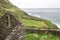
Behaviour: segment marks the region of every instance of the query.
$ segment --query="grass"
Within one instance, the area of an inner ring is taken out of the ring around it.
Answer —
[[[0,0],[0,19],[2,16],[3,15],[6,13],[10,13],[15,16],[15,18],[22,22],[25,26],[33,28],[42,28],[49,29],[47,28],[53,29],[57,29],[57,26],[53,24],[51,24],[53,23],[48,20],[43,19],[34,17],[32,16],[30,16],[15,6],[13,5],[8,1],[7,2],[3,0],[4,1]]]
[[[53,29],[57,29],[57,26],[48,20],[34,17],[32,16],[30,16],[15,6],[13,5],[8,1],[7,2],[3,0],[0,0],[0,18],[6,13],[10,13],[21,22],[25,25],[24,26],[31,28],[42,28],[49,29],[47,28]],[[60,40],[60,37],[56,36],[57,35],[50,34],[38,33],[32,33],[26,32],[25,35],[25,40]],[[8,24],[10,28],[10,21],[8,21],[9,24]],[[10,19],[9,17],[8,19]]]
[[[48,20],[44,20],[40,21],[29,19],[21,18],[22,23],[27,27],[31,28],[35,28],[42,29],[40,28],[51,29],[56,29],[58,27],[56,26],[49,21]]]
[[[60,36],[55,35],[50,33],[49,34],[39,33],[32,33],[26,32],[25,35],[25,40],[60,40]]]
[[[42,21],[38,21],[26,19],[22,19],[22,23],[23,22],[25,26],[33,28],[42,28],[46,27],[47,29],[47,25]]]

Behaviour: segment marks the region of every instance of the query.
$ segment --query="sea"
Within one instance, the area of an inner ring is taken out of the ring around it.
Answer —
[[[22,8],[23,12],[24,11],[29,15],[34,16],[40,18],[46,19],[50,20],[53,24],[57,25],[58,28],[60,28],[60,8]]]

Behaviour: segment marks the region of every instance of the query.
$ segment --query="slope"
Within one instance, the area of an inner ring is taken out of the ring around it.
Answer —
[[[35,28],[42,29],[40,28],[52,29],[56,29],[57,27],[57,26],[48,20],[46,19],[39,18],[31,16],[30,16],[27,14],[25,14],[27,13],[23,11],[18,8],[11,3],[7,0],[0,0],[0,18],[6,13],[12,13],[10,14],[14,15],[14,17],[20,21],[27,27],[31,28]]]

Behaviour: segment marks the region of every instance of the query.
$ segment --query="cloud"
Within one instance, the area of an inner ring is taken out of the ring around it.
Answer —
[[[11,3],[19,7],[20,8],[60,8],[60,0],[9,0]]]

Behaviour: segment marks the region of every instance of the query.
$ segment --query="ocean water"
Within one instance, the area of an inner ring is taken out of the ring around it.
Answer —
[[[59,29],[60,27],[60,8],[23,8],[25,9],[21,9],[24,10],[26,12],[28,13],[26,14],[30,14],[29,15],[41,18],[47,19],[51,21],[52,23],[57,25]]]

